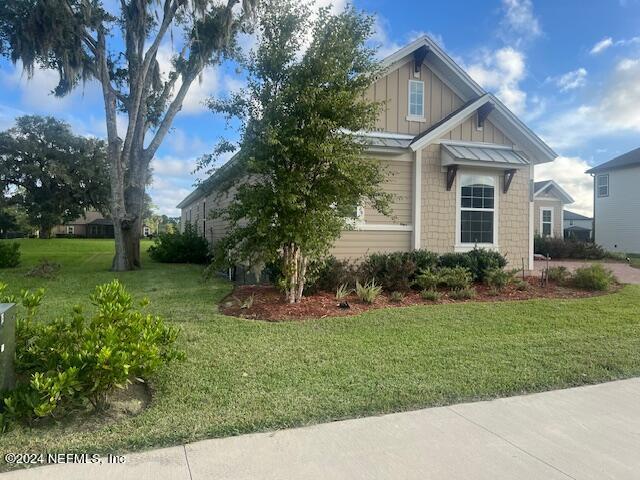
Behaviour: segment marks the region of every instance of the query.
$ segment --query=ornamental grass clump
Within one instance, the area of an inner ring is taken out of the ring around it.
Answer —
[[[365,303],[372,304],[381,293],[382,291],[382,287],[376,284],[374,279],[372,280],[364,285],[362,285],[358,280],[356,283],[356,294],[359,299]]]

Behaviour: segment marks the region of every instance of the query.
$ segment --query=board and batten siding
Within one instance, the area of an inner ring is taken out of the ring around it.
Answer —
[[[370,87],[366,94],[368,99],[385,103],[377,122],[376,127],[384,132],[416,135],[426,130],[463,105],[462,99],[450,88],[426,65],[422,65],[419,79],[413,76],[414,64],[409,56],[398,68],[381,77]],[[474,115],[452,130],[443,138],[451,140],[492,143],[512,146],[513,142],[499,129],[487,119],[482,130],[476,129],[476,120]],[[408,88],[409,80],[420,80],[424,82],[424,122],[407,120],[408,112]]]
[[[609,174],[609,197],[598,197],[596,192],[594,213],[595,219],[595,242],[609,251],[625,253],[640,253],[640,191],[638,187],[640,183],[640,166],[619,169],[596,173],[595,178],[603,174]]]

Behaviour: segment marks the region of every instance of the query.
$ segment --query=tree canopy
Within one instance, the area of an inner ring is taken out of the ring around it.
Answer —
[[[207,66],[219,62],[222,56],[233,54],[236,34],[244,30],[259,0],[121,0],[117,3],[98,0],[13,0],[0,3],[0,53],[8,56],[14,62],[20,61],[29,75],[37,68],[53,69],[59,73],[59,82],[53,93],[64,96],[84,80],[95,79],[100,85],[103,93],[107,132],[107,155],[110,165],[111,196],[110,201],[116,244],[113,266],[115,270],[128,270],[140,266],[140,235],[149,165],[170,128],[191,86]],[[157,59],[160,47],[170,42],[177,47],[170,66],[163,71]],[[126,117],[126,126],[119,129],[117,119],[119,113]]]
[[[373,19],[349,7],[336,16],[323,8],[314,18],[308,5],[289,0],[264,2],[257,30],[261,42],[245,63],[249,78],[247,88],[228,99],[209,101],[210,109],[241,120],[241,139],[230,165],[213,178],[220,183],[219,191],[235,190],[235,196],[229,206],[214,213],[230,221],[229,235],[216,247],[220,258],[231,254],[232,260],[245,262],[255,266],[277,260],[282,261],[284,286],[289,302],[298,302],[302,296],[308,262],[326,254],[343,229],[351,225],[350,218],[358,206],[367,202],[382,213],[389,213],[390,196],[380,188],[386,176],[378,162],[366,157],[364,143],[353,133],[373,129],[381,105],[365,99],[365,93],[380,71],[372,49],[365,46],[372,33]],[[201,168],[208,168],[216,156],[212,155],[202,158]],[[233,145],[223,140],[215,153],[233,149]]]
[[[0,190],[7,204],[19,204],[26,212],[30,223],[39,227],[41,236],[48,237],[52,227],[78,217],[88,209],[107,210],[109,194],[109,175],[105,144],[101,140],[74,135],[69,125],[53,118],[27,115],[17,118],[15,127],[0,133],[0,157],[2,164],[0,171]]]

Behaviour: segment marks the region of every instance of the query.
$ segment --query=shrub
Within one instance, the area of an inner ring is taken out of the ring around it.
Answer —
[[[548,280],[556,282],[561,284],[567,282],[571,276],[571,275],[567,268],[563,266],[556,266],[548,268]]]
[[[390,301],[394,302],[395,303],[399,303],[403,301],[405,297],[405,292],[395,291],[390,294]]]
[[[360,284],[359,281],[356,281],[356,294],[359,299],[365,303],[372,304],[375,300],[382,292],[382,286],[376,285],[375,280],[371,280],[370,282],[364,285]]]
[[[608,290],[612,283],[616,281],[615,277],[612,272],[606,269],[601,264],[593,264],[593,265],[582,267],[575,271],[572,277],[572,282],[574,286],[581,289],[599,291],[603,291]]]
[[[167,263],[187,263],[204,264],[209,262],[211,258],[211,254],[207,240],[198,234],[195,227],[187,223],[183,232],[165,233],[161,233],[154,240],[154,244],[148,249],[150,257],[158,262]]]
[[[13,268],[18,266],[20,262],[20,258],[21,254],[20,249],[20,243],[14,242],[0,241],[0,268]]]
[[[423,289],[420,294],[423,299],[429,301],[434,301],[434,302],[438,301],[442,298],[442,294],[436,290],[434,289]]]
[[[505,257],[498,252],[491,250],[474,248],[473,250],[463,253],[449,253],[440,256],[438,264],[442,267],[464,267],[471,273],[474,281],[483,281],[487,271],[499,268],[504,268],[507,263]]]
[[[472,275],[467,268],[460,266],[454,267],[447,267],[440,269],[440,284],[452,290],[459,289],[465,289],[469,287],[473,280]]]
[[[29,277],[35,277],[39,278],[52,279],[56,278],[60,270],[61,266],[59,263],[47,260],[48,259],[42,259],[39,263],[28,271],[25,275]]]
[[[18,320],[16,334],[16,370],[19,378],[29,379],[5,397],[3,415],[10,420],[30,419],[66,412],[90,403],[96,410],[105,407],[108,394],[117,388],[123,388],[134,379],[148,377],[158,370],[164,363],[184,356],[174,348],[178,332],[175,328],[165,326],[161,318],[144,314],[134,306],[134,301],[118,280],[96,287],[91,299],[97,311],[87,320],[80,307],[75,307],[70,318],[61,318],[48,323],[36,323],[29,317]],[[39,302],[37,293],[30,296],[23,294],[23,302]],[[148,301],[144,300],[140,306],[145,307]]]
[[[422,271],[417,275],[416,274],[415,284],[423,290],[431,290],[436,288],[441,282],[441,276],[438,270],[427,269]]]
[[[525,281],[521,279],[517,279],[515,280],[514,281],[514,285],[517,291],[525,291],[529,289],[530,285]]]
[[[534,240],[534,253],[548,256],[555,259],[569,258],[576,259],[589,259],[593,260],[606,258],[607,254],[603,248],[595,243],[578,241],[578,240],[536,236]]]
[[[450,291],[449,296],[451,299],[458,300],[463,300],[475,298],[476,292],[474,288],[469,287],[465,288],[457,288]]]
[[[405,252],[395,252],[391,253],[375,253],[368,256],[361,264],[359,270],[359,276],[362,278],[371,278],[377,280],[385,291],[405,291],[409,289],[416,272],[416,265],[410,255]]]
[[[498,292],[504,289],[509,284],[514,281],[514,272],[507,271],[502,268],[493,268],[485,272],[485,276],[484,280],[487,285]]]
[[[308,288],[312,291],[313,289],[331,292],[335,292],[341,286],[353,288],[357,279],[356,268],[353,263],[347,260],[339,260],[332,256],[330,256],[310,266],[310,273],[308,276]]]
[[[418,272],[430,269],[431,270],[435,269],[438,265],[438,261],[439,257],[436,253],[431,252],[427,250],[420,249],[404,253],[415,265],[415,271],[416,275]]]

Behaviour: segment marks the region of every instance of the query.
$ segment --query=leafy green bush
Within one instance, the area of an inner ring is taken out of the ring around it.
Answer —
[[[390,293],[390,301],[394,302],[395,303],[399,303],[403,301],[405,297],[405,292],[395,291]]]
[[[442,294],[436,290],[434,289],[425,289],[420,292],[422,299],[429,301],[434,301],[434,302],[438,301],[442,298]]]
[[[440,285],[448,288],[452,290],[459,289],[465,289],[469,287],[473,280],[472,274],[467,268],[460,266],[448,267],[441,268],[439,272],[440,276]]]
[[[556,282],[562,284],[567,282],[571,278],[571,274],[567,268],[563,266],[555,266],[548,269],[548,280]]]
[[[0,268],[13,268],[18,266],[20,262],[20,258],[21,254],[20,249],[20,244],[16,242],[9,242],[0,240]]]
[[[594,264],[592,265],[579,268],[574,272],[571,280],[574,286],[581,289],[599,291],[603,291],[608,290],[613,283],[617,281],[612,272],[606,269],[601,264]]]
[[[359,299],[365,303],[372,304],[375,300],[382,292],[382,287],[376,284],[374,279],[370,281],[370,282],[364,285],[360,284],[359,281],[356,281],[356,294]]]
[[[515,279],[514,282],[514,287],[519,291],[525,291],[529,289],[531,285],[527,282],[521,279]]]
[[[91,299],[97,311],[87,320],[80,307],[74,307],[71,317],[57,319],[49,323],[33,322],[34,304],[39,303],[42,292],[23,295],[23,304],[33,310],[26,318],[18,320],[16,334],[16,372],[22,381],[16,390],[5,396],[3,414],[5,421],[26,420],[71,411],[90,403],[96,410],[105,407],[108,394],[117,388],[123,388],[134,379],[147,378],[167,362],[184,357],[174,346],[178,333],[175,328],[166,326],[160,318],[144,314],[135,307],[132,298],[118,280],[96,287]],[[145,307],[148,301],[144,300],[140,306]]]
[[[310,290],[320,290],[329,292],[333,292],[343,285],[347,288],[354,288],[357,277],[357,268],[353,263],[348,260],[339,260],[332,256],[330,256],[315,264],[310,266],[309,271],[307,288]]]
[[[411,260],[415,265],[416,273],[422,271],[429,269],[433,269],[437,268],[439,256],[435,253],[427,250],[421,249],[405,252],[405,256]]]
[[[416,270],[416,266],[412,258],[405,252],[395,252],[391,253],[375,253],[368,256],[361,264],[359,270],[359,274],[360,278],[371,278],[377,280],[385,291],[405,291],[409,289]]]
[[[504,268],[507,263],[505,257],[498,252],[491,250],[475,248],[469,252],[459,253],[450,253],[441,255],[439,259],[438,265],[445,268],[460,267],[466,268],[472,275],[474,281],[483,281],[487,271],[499,268]]]
[[[463,300],[475,298],[476,292],[474,288],[468,287],[466,288],[457,288],[450,291],[449,297],[454,300]]]
[[[507,271],[502,268],[495,268],[486,271],[484,281],[488,286],[497,291],[503,290],[505,287],[514,281],[514,273],[510,271]]]
[[[422,290],[430,290],[435,288],[440,285],[441,281],[441,276],[439,270],[427,269],[422,271],[416,276],[415,283]]]
[[[154,240],[154,244],[148,249],[150,257],[158,262],[167,263],[187,263],[204,264],[209,262],[211,258],[211,252],[207,240],[198,234],[195,227],[188,223],[185,226],[184,232],[162,233]]]
[[[534,253],[548,256],[554,259],[561,259],[565,258],[578,259],[604,259],[607,255],[606,251],[600,246],[591,242],[585,242],[569,239],[536,236],[534,240]]]

